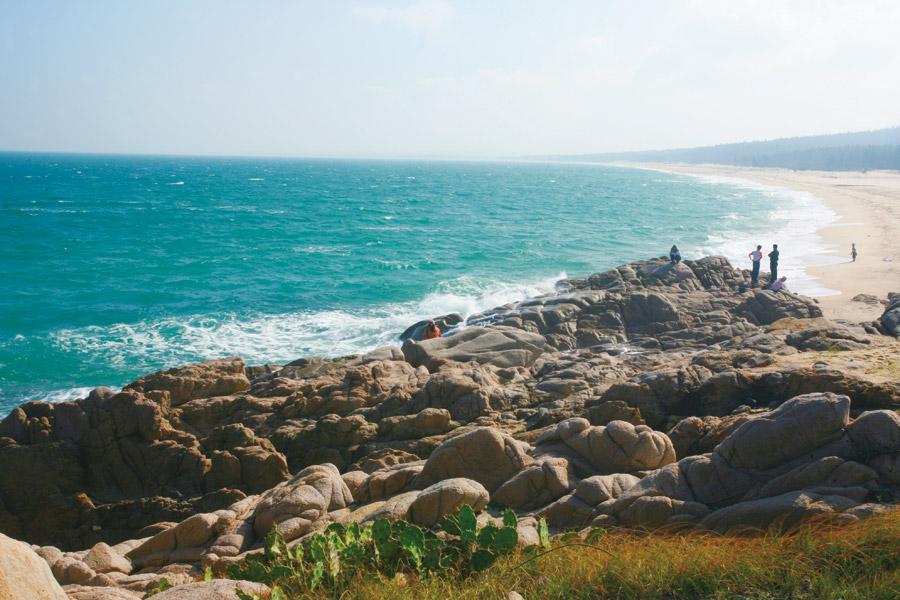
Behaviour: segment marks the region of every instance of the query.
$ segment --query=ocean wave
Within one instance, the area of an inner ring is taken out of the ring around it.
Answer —
[[[301,357],[316,356],[333,357],[364,353],[383,346],[399,344],[398,335],[410,325],[423,319],[455,312],[468,316],[502,305],[553,292],[558,281],[566,277],[564,272],[554,277],[525,284],[501,284],[495,281],[464,277],[442,283],[439,290],[418,301],[402,304],[393,304],[357,311],[335,310],[247,316],[236,314],[182,318],[167,318],[129,324],[61,330],[52,334],[52,345],[62,352],[102,357],[113,366],[150,371],[207,359],[235,355],[243,356],[248,364],[285,363]]]
[[[44,391],[37,391],[24,394],[16,403],[19,404],[34,401],[40,401],[50,403],[55,403],[71,401],[87,397],[94,387],[76,387],[74,388],[67,388]],[[110,388],[115,392],[121,391],[121,388]]]

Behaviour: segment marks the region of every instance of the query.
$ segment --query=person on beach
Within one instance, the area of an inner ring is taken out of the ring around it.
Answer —
[[[850,244],[852,245],[851,254],[852,262],[855,262],[857,257],[857,250],[855,244],[855,243]]]
[[[758,245],[755,251],[753,251],[748,255],[751,259],[753,263],[751,277],[751,284],[755,286],[757,283],[759,274],[761,257],[762,259],[761,245]]]
[[[779,255],[778,246],[777,244],[773,244],[773,250],[768,255],[770,262],[770,270],[771,274],[770,279],[770,284],[775,282],[777,278],[777,272]]]
[[[774,282],[771,286],[771,290],[776,292],[781,291],[788,293],[790,293],[786,286],[785,282],[787,277],[783,276]]]
[[[442,336],[441,330],[437,326],[433,319],[428,322],[425,328],[423,335],[423,340],[438,338]]]
[[[670,251],[669,255],[671,263],[676,264],[681,261],[681,256],[679,251],[676,245],[673,245]]]

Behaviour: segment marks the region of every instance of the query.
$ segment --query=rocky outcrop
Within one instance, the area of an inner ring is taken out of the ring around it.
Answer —
[[[265,535],[275,527],[293,543],[332,523],[404,518],[429,527],[464,504],[487,508],[481,520],[500,519],[499,509],[512,508],[520,517],[520,539],[536,539],[538,517],[559,531],[588,525],[727,529],[791,524],[822,514],[841,522],[863,518],[885,508],[874,499],[898,497],[900,474],[900,383],[844,356],[888,356],[900,342],[874,333],[891,320],[863,326],[826,321],[812,299],[751,288],[748,271],[735,270],[720,256],[672,265],[659,259],[631,263],[606,272],[559,282],[559,292],[506,305],[458,322],[443,318],[443,338],[377,349],[362,356],[302,358],[283,366],[247,367],[236,357],[146,375],[118,393],[100,387],[83,400],[58,404],[26,403],[0,423],[0,531],[41,545],[38,552],[71,597],[126,597],[156,588],[162,575],[179,586],[196,581],[208,565],[217,571],[262,547]]]
[[[664,522],[685,521],[698,522],[703,527],[724,531],[738,523],[750,526],[789,525],[814,514],[843,513],[864,503],[873,491],[885,486],[874,469],[863,464],[883,456],[892,456],[900,452],[900,419],[891,411],[871,411],[851,422],[849,417],[850,401],[847,397],[824,393],[796,397],[772,411],[755,416],[740,426],[709,454],[689,457],[649,474],[613,501],[608,500],[597,505],[599,522],[635,524],[635,511],[666,504],[675,508],[691,508],[688,513],[673,512]],[[675,506],[672,501],[699,504],[717,511],[705,517],[694,505]],[[635,503],[644,508],[633,509]]]

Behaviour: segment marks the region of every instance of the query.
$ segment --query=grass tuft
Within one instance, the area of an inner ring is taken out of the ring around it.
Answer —
[[[581,545],[561,546],[532,560],[533,553],[515,553],[501,558],[490,569],[467,578],[450,573],[413,575],[402,581],[376,573],[359,572],[337,590],[318,590],[304,595],[308,598],[368,598],[382,600],[459,600],[504,598],[514,589],[527,599],[580,599],[613,598],[623,600],[759,599],[846,600],[900,600],[900,512],[890,512],[862,522],[839,526],[827,522],[809,523],[784,534],[772,532],[749,536],[723,536],[707,533],[605,534],[592,541],[608,553]]]

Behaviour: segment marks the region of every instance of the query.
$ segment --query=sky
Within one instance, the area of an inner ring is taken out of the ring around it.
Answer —
[[[895,0],[654,0],[558,0],[244,1],[0,0],[0,150],[259,156],[413,158],[489,158],[660,149],[876,129],[900,124],[900,3]]]

